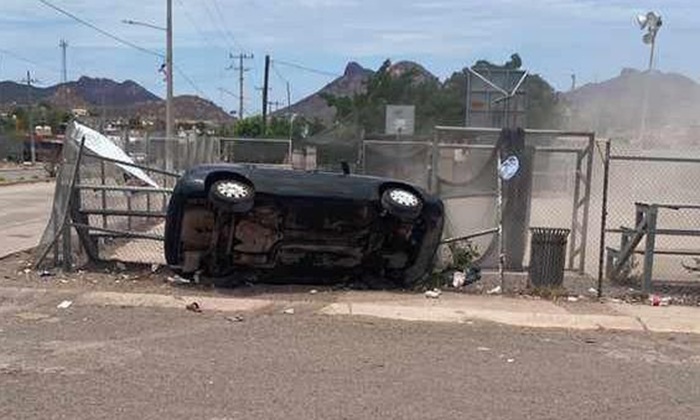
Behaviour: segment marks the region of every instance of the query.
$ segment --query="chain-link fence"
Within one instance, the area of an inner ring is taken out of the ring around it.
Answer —
[[[136,163],[132,164],[100,156],[77,144],[75,140],[67,136],[63,151],[63,161],[58,175],[50,220],[36,251],[37,265],[61,265],[66,269],[85,261],[112,260],[130,262],[163,264],[163,243],[165,212],[177,174]],[[152,185],[124,170],[124,166],[138,168],[151,180]]]
[[[611,140],[610,149],[607,198],[606,247],[620,249],[622,233],[626,230],[634,230],[636,222],[636,203],[654,204],[671,207],[678,205],[686,208],[666,208],[658,214],[652,277],[657,280],[667,280],[683,282],[697,280],[697,275],[683,266],[697,267],[694,254],[700,254],[700,233],[697,228],[700,224],[700,209],[692,207],[700,204],[700,190],[697,186],[697,180],[700,175],[700,151],[685,151],[681,153],[674,153],[668,149],[660,150],[643,149],[620,141]],[[638,252],[632,260],[632,276],[641,275],[643,256]]]
[[[219,138],[217,140],[219,144],[219,152],[216,157],[220,162],[261,164],[283,166],[291,166],[293,153],[292,145],[292,141],[287,139],[281,139]]]
[[[452,237],[489,230],[499,226],[497,164],[499,157],[501,129],[490,129],[451,127],[438,127],[435,138],[419,140],[364,140],[361,151],[362,163],[365,173],[402,179],[418,184],[443,198],[447,214],[445,237]],[[572,229],[567,264],[568,269],[582,272],[593,268],[586,265],[591,249],[586,246],[588,241],[594,135],[590,133],[575,133],[539,130],[525,130],[525,147],[518,151],[525,174],[520,180],[503,184],[504,237],[507,266],[513,269],[519,269],[528,264],[527,227],[532,226]],[[497,259],[497,235],[479,237],[473,241],[482,254],[482,265],[495,266]]]

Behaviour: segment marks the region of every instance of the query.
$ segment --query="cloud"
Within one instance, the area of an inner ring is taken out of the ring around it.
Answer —
[[[700,2],[693,0],[465,0],[174,0],[175,59],[195,81],[207,87],[209,95],[218,98],[216,85],[231,82],[221,75],[230,76],[228,53],[253,52],[256,56],[246,89],[251,93],[260,82],[262,58],[266,53],[338,72],[349,58],[373,65],[387,57],[422,60],[442,77],[481,58],[504,60],[514,51],[520,52],[527,66],[565,85],[569,74],[576,71],[582,81],[616,73],[625,65],[642,65],[648,49],[638,40],[641,33],[632,23],[633,15],[650,9],[659,10],[667,22],[660,35],[659,59],[662,68],[700,74],[700,59],[685,52],[695,49],[693,28],[700,26]],[[162,89],[154,72],[158,60],[123,46],[77,23],[34,0],[1,0],[0,48],[12,49],[58,68],[59,62],[58,39],[65,38],[70,44],[69,61],[72,75],[82,70],[144,81],[152,89]],[[164,23],[165,2],[136,0],[50,0],[56,4],[115,34],[148,48],[163,51],[164,38],[161,32],[122,24],[121,19],[136,19],[156,24]],[[287,70],[298,95],[302,95],[327,82],[326,78]],[[3,58],[3,77],[15,77],[26,70],[26,64]],[[176,86],[179,92],[192,91],[185,83]],[[50,80],[57,77],[47,73],[43,78]]]

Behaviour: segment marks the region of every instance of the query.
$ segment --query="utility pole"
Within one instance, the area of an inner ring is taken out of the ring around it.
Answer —
[[[287,100],[287,108],[289,109],[291,106],[291,89],[290,84],[287,80],[286,84]]]
[[[571,91],[574,91],[576,88],[576,74],[571,73]]]
[[[62,83],[66,83],[68,81],[67,76],[67,51],[68,43],[64,39],[60,39],[59,46],[62,50]]]
[[[166,71],[167,83],[166,106],[166,124],[165,157],[166,171],[172,171],[174,167],[174,148],[176,145],[173,138],[174,134],[174,119],[172,106],[173,104],[173,44],[172,33],[173,29],[172,10],[172,0],[167,0],[166,35]]]
[[[238,59],[239,63],[237,67],[233,67],[233,65],[227,69],[233,69],[239,71],[239,106],[238,115],[239,119],[243,119],[244,95],[244,73],[252,69],[244,67],[244,59],[253,59],[255,55],[251,54],[247,54],[243,53],[238,55],[230,55],[230,59]]]
[[[30,159],[33,166],[36,162],[36,148],[34,132],[34,127],[32,111],[33,111],[31,90],[32,86],[32,82],[34,82],[37,80],[32,79],[29,69],[27,72],[27,76],[25,81],[27,86],[27,104],[28,126],[28,130],[30,138]]]
[[[266,131],[267,119],[268,96],[269,84],[270,55],[266,55],[265,58],[264,79],[262,99],[262,114],[263,122],[262,120],[263,137]]]
[[[276,112],[283,103],[279,101],[268,101],[268,113],[271,114],[274,112]]]

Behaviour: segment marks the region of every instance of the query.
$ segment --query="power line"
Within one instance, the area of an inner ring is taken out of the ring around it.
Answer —
[[[210,8],[207,1],[202,1],[201,3],[213,26],[217,32],[219,32],[224,42],[231,52],[235,49],[233,45],[229,41],[225,33],[225,28],[222,28],[221,24],[214,15],[214,14]]]
[[[38,1],[64,15],[69,17],[74,20],[120,43],[145,53],[159,57],[164,59],[164,55],[155,51],[142,47],[132,42],[110,33],[83,19],[66,10],[55,5],[46,0],[38,0]]]
[[[275,62],[279,64],[305,71],[322,75],[333,77],[339,77],[343,75],[336,73],[317,69],[302,65],[286,61],[278,60],[276,58]]]
[[[96,31],[124,45],[128,46],[145,53],[156,56],[160,58],[165,58],[164,55],[152,50],[140,46],[132,42],[112,34],[77,16],[53,4],[46,0],[37,0],[39,1],[47,6]],[[175,65],[174,67],[187,83],[201,96],[206,99],[211,101],[194,82],[179,66]]]
[[[217,16],[218,16],[222,24],[225,33],[230,39],[233,45],[241,49],[237,42],[235,38],[228,28],[227,20],[225,20],[225,16],[222,12],[221,8],[220,8],[218,0],[212,0],[217,12]]]
[[[216,49],[220,49],[225,52],[227,51],[219,45],[217,45],[213,42],[211,40],[200,28],[196,23],[192,16],[187,9],[182,1],[183,0],[176,0],[183,11],[186,17],[195,30],[196,30],[205,42],[211,47]]]
[[[0,48],[0,53],[4,54],[8,56],[24,62],[50,71],[59,74],[60,70],[24,57],[11,51]]]
[[[275,65],[275,60],[273,60],[272,63],[272,68],[277,77],[284,83],[289,83],[289,80],[282,76],[282,75]]]
[[[201,97],[210,101],[213,102],[196,84],[179,66],[175,65],[174,64],[174,68],[178,73]]]
[[[231,96],[237,99],[238,99],[242,98],[237,94],[227,89],[222,87],[218,87],[218,90]]]

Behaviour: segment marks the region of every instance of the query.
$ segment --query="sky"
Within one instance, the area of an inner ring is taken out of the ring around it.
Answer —
[[[526,69],[542,76],[559,90],[569,90],[573,73],[579,85],[612,78],[625,67],[646,68],[650,49],[640,41],[643,34],[634,21],[634,16],[653,9],[662,15],[664,24],[658,36],[657,69],[666,72],[678,72],[700,81],[700,0],[486,0],[173,0],[175,93],[202,95],[228,110],[238,109],[238,73],[231,68],[230,54],[253,53],[254,59],[246,60],[245,113],[259,112],[265,54],[272,56],[270,100],[287,102],[286,82],[290,83],[293,102],[311,94],[343,72],[349,60],[375,70],[385,59],[417,61],[442,79],[482,58],[504,63],[514,51],[520,53]],[[39,0],[1,0],[0,5],[0,80],[22,80],[28,70],[44,87],[60,82],[61,54],[58,41],[65,39],[69,45],[67,52],[68,80],[74,80],[83,75],[135,81],[162,97],[166,94],[163,76],[158,71],[163,61],[165,38],[164,31],[122,23],[126,18],[164,27],[167,0],[46,0],[132,45],[127,46],[52,9]],[[316,71],[301,69],[284,63],[293,63]]]

